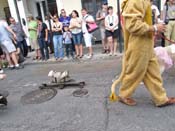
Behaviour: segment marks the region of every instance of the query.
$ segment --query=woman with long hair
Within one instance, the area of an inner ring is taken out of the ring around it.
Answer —
[[[70,23],[69,29],[71,30],[72,34],[73,42],[75,46],[76,56],[78,58],[82,58],[83,56],[83,52],[82,37],[82,28],[81,30],[82,26],[82,23],[80,17],[79,19],[79,15],[77,11],[75,10],[73,10],[71,14],[71,18],[72,16]]]
[[[64,56],[63,41],[62,43],[63,39],[62,30],[63,26],[61,22],[59,20],[57,16],[58,15],[54,15],[53,18],[54,22],[52,26],[53,36],[54,51],[54,55],[56,60],[62,61]]]

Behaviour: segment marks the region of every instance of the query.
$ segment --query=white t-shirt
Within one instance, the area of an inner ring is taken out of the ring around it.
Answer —
[[[156,17],[158,17],[160,14],[158,7],[155,5],[151,5],[151,9],[156,11],[155,12]]]
[[[47,26],[48,30],[50,30],[49,21],[47,20],[44,22]],[[52,19],[51,21],[50,19],[51,28],[53,24],[53,23]]]
[[[82,22],[82,32],[84,33],[88,33],[88,31],[86,25],[86,21],[95,21],[93,17],[93,16],[87,14],[87,15],[84,16]]]
[[[104,25],[107,27],[105,27],[107,31],[108,30],[110,29],[106,28],[108,27],[112,29],[113,27],[115,31],[117,28],[118,30],[118,24],[119,20],[118,22],[118,16],[114,14],[112,15],[107,15],[105,18],[105,23],[108,25]],[[114,27],[115,27],[116,28],[114,28]]]
[[[82,28],[82,25],[81,25],[81,19],[80,18],[73,18],[70,20],[70,27],[76,25],[77,26],[77,28],[72,28],[71,31],[73,34],[77,34],[80,33],[83,30],[81,28]],[[78,28],[79,27],[79,28]]]

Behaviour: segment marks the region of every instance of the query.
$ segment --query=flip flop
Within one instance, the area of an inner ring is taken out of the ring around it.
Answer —
[[[158,107],[163,107],[175,104],[175,97],[171,97],[167,99],[169,100],[165,103],[161,105],[158,105]]]
[[[119,97],[119,101],[124,104],[131,106],[135,106],[137,104],[135,100],[131,98],[123,98]]]

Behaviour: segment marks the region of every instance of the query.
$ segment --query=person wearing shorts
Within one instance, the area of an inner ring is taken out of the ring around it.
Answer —
[[[16,54],[16,48],[13,43],[10,37],[9,33],[11,33],[12,34],[14,39],[16,39],[16,35],[8,25],[6,21],[2,20],[0,20],[0,45],[2,49],[5,53],[7,58],[8,64],[9,62],[9,67],[13,69],[14,68],[18,69],[22,67],[22,66],[19,65],[18,62]]]
[[[72,36],[73,42],[75,46],[76,56],[74,57],[78,58],[82,58],[83,56],[83,52],[82,37],[82,28],[81,30],[82,26],[82,22],[80,18],[79,19],[79,15],[77,11],[75,10],[73,10],[71,14],[71,18],[72,17],[70,21],[70,25],[69,27],[72,33]]]
[[[29,35],[29,39],[32,49],[36,50],[35,51],[35,57],[33,58],[34,60],[37,59],[37,60],[41,59],[40,49],[39,44],[37,38],[37,30],[38,26],[37,21],[36,22],[32,16],[29,16],[28,19],[28,25]]]
[[[83,34],[86,47],[87,47],[89,48],[89,52],[87,58],[92,58],[93,54],[92,43],[92,34],[89,33],[86,26],[87,23],[94,23],[95,21],[93,17],[94,16],[92,16],[88,14],[86,9],[85,8],[81,10],[82,16],[83,16],[82,23],[82,30]]]
[[[109,54],[110,56],[115,55],[117,55],[117,43],[118,27],[118,19],[117,15],[113,13],[113,8],[114,7],[110,6],[108,8],[108,14],[105,19],[105,27],[106,31],[105,33],[107,38],[109,49],[110,47],[110,54]]]
[[[96,15],[96,19],[99,23],[100,30],[101,38],[103,49],[102,53],[108,53],[109,51],[106,40],[105,31],[105,18],[107,15],[107,13],[108,3],[104,2],[101,9],[99,10],[98,11]]]

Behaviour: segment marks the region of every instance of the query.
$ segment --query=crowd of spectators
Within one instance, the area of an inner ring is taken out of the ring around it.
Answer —
[[[100,32],[102,47],[102,53],[111,56],[117,56],[117,49],[118,45],[117,41],[118,35],[121,30],[119,30],[119,20],[118,13],[113,11],[113,7],[108,5],[107,3],[103,3],[101,9],[100,8],[96,14],[96,17],[88,13],[88,10],[84,8],[81,11],[81,18],[78,11],[73,10],[70,15],[67,15],[65,9],[60,10],[60,15],[55,14],[46,16],[44,21],[41,16],[35,18],[29,15],[27,19],[29,36],[26,35],[20,23],[15,21],[13,17],[9,18],[10,24],[9,26],[6,21],[0,19],[0,50],[1,60],[6,59],[8,62],[8,67],[11,69],[20,69],[24,67],[20,64],[27,58],[29,49],[26,41],[26,37],[28,37],[31,48],[34,52],[33,60],[42,61],[46,61],[50,59],[50,54],[54,53],[54,57],[56,61],[62,61],[66,59],[81,59],[85,57],[89,59],[94,56],[92,41],[93,37],[93,33],[88,31],[87,23],[98,23],[98,25]],[[169,40],[175,41],[175,28],[174,24],[175,18],[175,0],[167,0],[165,4],[162,16],[157,6],[153,2],[153,0],[151,0],[152,16],[153,20],[153,24],[164,22],[168,21],[167,26],[167,30],[165,35]],[[84,54],[83,42],[88,50],[88,54]],[[0,63],[0,73],[3,73],[3,70]]]

